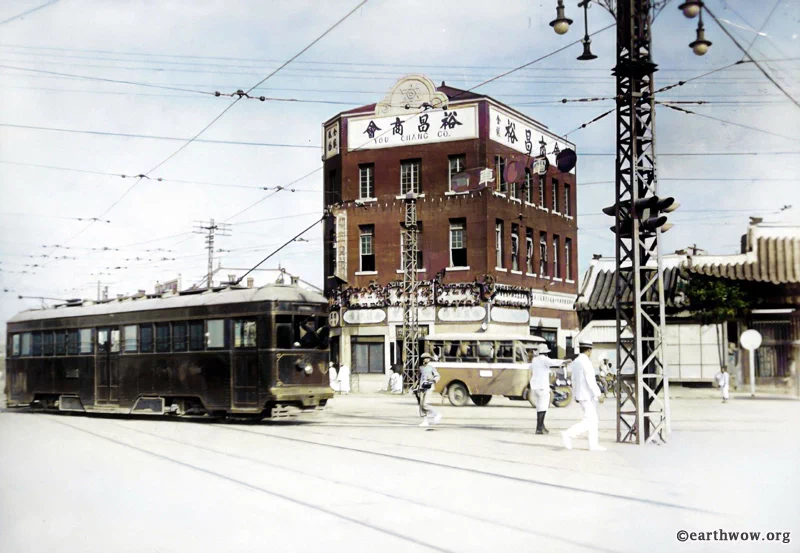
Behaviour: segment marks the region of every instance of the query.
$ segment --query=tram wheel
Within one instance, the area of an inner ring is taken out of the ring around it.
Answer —
[[[460,382],[454,382],[449,385],[448,390],[448,397],[452,405],[457,406],[463,406],[467,403],[469,396],[466,386]]]

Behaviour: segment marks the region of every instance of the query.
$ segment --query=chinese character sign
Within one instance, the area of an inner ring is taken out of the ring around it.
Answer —
[[[551,165],[555,165],[556,161],[555,156],[564,148],[574,148],[574,146],[562,139],[556,137],[543,128],[528,124],[519,117],[508,114],[490,105],[489,111],[490,131],[490,139],[526,155],[537,156],[546,156]]]
[[[347,146],[349,150],[382,148],[478,138],[477,106],[470,105],[449,109],[431,109],[418,113],[411,112],[404,116],[380,117],[371,116],[363,117],[352,117],[347,120]]]
[[[325,150],[325,159],[328,159],[339,154],[340,145],[339,142],[339,123],[338,121],[323,129],[323,142]]]

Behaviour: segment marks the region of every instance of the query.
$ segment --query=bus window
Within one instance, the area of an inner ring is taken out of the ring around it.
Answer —
[[[498,362],[513,362],[514,356],[513,343],[509,341],[503,341],[499,343],[498,353],[497,356]]]
[[[487,362],[489,363],[494,362],[494,346],[492,342],[479,341],[477,346],[478,352],[478,357],[481,362]]]
[[[522,342],[514,342],[514,362],[519,363],[526,364],[533,360],[528,357],[528,353],[525,348],[525,344]]]

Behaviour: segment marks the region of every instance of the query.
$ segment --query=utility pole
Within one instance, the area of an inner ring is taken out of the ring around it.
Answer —
[[[418,284],[417,275],[418,245],[417,194],[409,191],[404,198],[405,210],[403,237],[404,243],[403,256],[403,370],[405,387],[413,388],[419,384],[419,359],[418,336],[419,332],[418,317],[419,306],[418,301]]]
[[[206,248],[208,251],[207,277],[206,278],[207,288],[211,289],[213,286],[213,275],[214,273],[213,264],[215,237],[216,235],[223,236],[230,236],[230,225],[225,223],[216,223],[212,217],[208,222],[196,221],[196,225],[193,232],[199,234],[206,234]]]

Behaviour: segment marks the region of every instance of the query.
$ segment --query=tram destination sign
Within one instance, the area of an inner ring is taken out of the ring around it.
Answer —
[[[348,118],[347,123],[347,146],[350,151],[358,149],[374,149],[478,138],[478,130],[477,105],[455,106],[451,109],[431,109],[417,113],[412,113],[387,117],[369,117]]]

